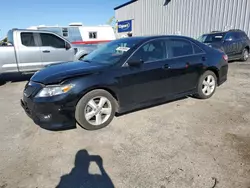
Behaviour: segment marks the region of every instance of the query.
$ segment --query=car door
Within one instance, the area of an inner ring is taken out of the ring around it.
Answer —
[[[175,95],[179,95],[180,94],[189,92],[194,90],[197,86],[198,81],[203,69],[203,64],[206,59],[205,52],[197,45],[188,40],[184,39],[171,39],[166,41],[168,63],[168,71],[167,76],[171,79],[172,87],[171,85],[172,90],[171,93]]]
[[[16,34],[19,36],[17,38],[21,40],[15,41],[19,44],[17,45],[15,45],[17,50],[16,56],[17,56],[18,67],[20,72],[27,72],[32,71],[30,72],[36,71],[42,68],[42,60],[36,34],[32,32],[21,32]]]
[[[246,36],[244,33],[245,32],[240,31],[238,32],[237,33],[238,42],[237,45],[237,55],[241,57],[242,56],[242,52],[246,45],[246,39],[247,41]]]
[[[238,56],[242,54],[243,43],[242,42],[242,37],[240,33],[241,32],[234,32],[233,34],[235,49],[235,53],[234,55]]]
[[[233,32],[228,32],[230,33],[227,33],[224,39],[223,43],[223,47],[225,51],[225,53],[230,57],[228,58],[233,58],[235,56],[237,49],[237,45],[235,35],[234,36]]]
[[[123,104],[127,105],[131,104],[135,104],[146,103],[154,99],[158,99],[166,96],[170,93],[166,93],[167,89],[171,90],[170,86],[171,82],[165,79],[169,68],[165,66],[166,64],[166,56],[165,41],[160,39],[155,39],[146,43],[137,49],[133,55],[127,61],[142,61],[141,66],[135,67],[131,67],[126,63],[117,73],[117,80],[119,81],[120,89],[120,95],[123,100]]]
[[[55,63],[62,62],[73,61],[74,59],[74,50],[69,43],[58,36],[54,34],[48,33],[40,33],[40,43],[41,41],[40,50],[41,56],[42,58],[43,66],[45,66],[49,64],[53,64]]]

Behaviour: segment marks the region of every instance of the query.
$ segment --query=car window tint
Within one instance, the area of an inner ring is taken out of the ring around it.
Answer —
[[[42,46],[50,46],[56,48],[65,48],[65,41],[58,37],[52,34],[42,33],[39,35],[41,36]]]
[[[241,38],[240,33],[238,32],[234,32],[232,35],[235,40],[237,40]]]
[[[192,44],[193,46],[194,53],[197,54],[204,53],[204,52],[200,47],[195,44]]]
[[[239,35],[240,33],[240,38],[243,39],[247,39],[248,37],[245,32],[240,32]]]
[[[225,37],[225,40],[234,40],[235,39],[232,33],[227,33]]]
[[[180,39],[174,39],[170,40],[167,40],[167,45],[166,43],[167,49],[168,58],[172,58],[184,56],[188,55],[192,55],[193,53],[193,49],[192,44],[188,41]]]
[[[23,32],[25,33],[21,33],[21,41],[23,45],[29,47],[36,46],[33,33],[29,32]]]
[[[203,43],[208,43],[219,42],[224,38],[225,34],[226,33],[214,33],[212,34],[206,34],[199,37],[198,40],[199,41]]]
[[[138,49],[135,53],[131,58],[134,60],[141,60],[145,63],[153,61],[161,60],[166,58],[166,54],[165,45],[163,40],[154,40],[147,43]]]

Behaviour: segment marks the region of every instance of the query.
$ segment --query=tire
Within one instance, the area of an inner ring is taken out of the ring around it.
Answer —
[[[6,84],[6,81],[2,79],[0,79],[0,86]]]
[[[240,60],[243,61],[247,61],[249,57],[249,51],[246,47],[242,52],[242,56]]]
[[[117,102],[114,98],[110,93],[106,91],[101,89],[97,89],[89,92],[80,99],[76,107],[75,116],[75,118],[78,124],[83,128],[89,130],[97,130],[105,127],[108,126],[113,119],[115,115],[117,107]],[[104,104],[100,104],[100,102],[102,103]]]
[[[197,90],[198,88],[197,94],[194,96],[200,99],[207,99],[209,98],[215,93],[217,85],[217,77],[214,72],[210,71],[207,71],[203,73],[203,74],[199,79],[198,85]],[[209,79],[210,81],[207,80]]]

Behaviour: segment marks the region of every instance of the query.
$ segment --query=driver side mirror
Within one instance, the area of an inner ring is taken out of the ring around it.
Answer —
[[[68,50],[72,47],[71,46],[70,44],[66,42],[65,45],[65,49]]]
[[[142,59],[138,60],[132,60],[132,59],[128,61],[127,64],[132,67],[139,67],[143,64],[143,60]]]

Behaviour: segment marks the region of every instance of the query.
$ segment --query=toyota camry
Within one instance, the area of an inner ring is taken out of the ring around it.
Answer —
[[[66,129],[75,127],[77,123],[84,128],[90,130],[94,130],[102,128],[109,125],[115,115],[133,110],[144,108],[160,103],[191,95],[201,99],[208,99],[215,93],[217,85],[219,86],[227,80],[228,64],[228,57],[223,52],[209,47],[191,38],[180,36],[150,36],[148,37],[134,37],[118,39],[108,43],[102,46],[83,58],[81,62],[66,62],[50,66],[34,74],[30,81],[26,84],[21,101],[21,104],[28,116],[32,118],[35,123],[43,128],[51,130]]]

